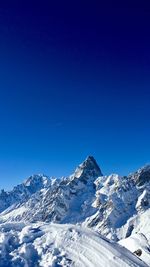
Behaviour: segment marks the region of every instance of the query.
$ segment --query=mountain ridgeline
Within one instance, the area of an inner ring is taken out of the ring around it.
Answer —
[[[140,169],[136,172],[127,176],[120,177],[118,174],[112,174],[108,176],[104,176],[95,159],[90,155],[83,163],[78,166],[73,174],[68,177],[64,177],[61,179],[52,179],[45,175],[33,175],[24,182],[14,187],[11,191],[7,192],[1,189],[0,196],[0,223],[12,222],[16,222],[20,221],[33,223],[41,221],[44,222],[50,222],[62,224],[79,224],[94,229],[108,238],[117,241],[128,237],[137,232],[137,229],[145,234],[146,229],[144,223],[141,222],[146,214],[150,215],[150,166],[146,166]],[[144,222],[147,223],[148,219]]]

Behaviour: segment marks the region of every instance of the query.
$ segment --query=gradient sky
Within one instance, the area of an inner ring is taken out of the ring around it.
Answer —
[[[106,7],[97,1],[89,3],[80,1],[41,1],[22,4],[21,1],[6,1],[6,3],[0,3],[0,183],[0,188],[9,189],[33,173],[45,173],[50,176],[58,177],[72,173],[75,167],[89,155],[94,155],[104,174],[115,172],[121,174],[127,174],[150,162],[150,15],[150,4],[145,1],[143,5],[125,6],[121,2],[119,6],[113,6],[112,1],[108,2]]]

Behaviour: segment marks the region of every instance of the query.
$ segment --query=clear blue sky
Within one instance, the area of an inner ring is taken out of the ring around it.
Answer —
[[[112,1],[106,6],[93,2],[89,4],[82,2],[51,1],[33,2],[23,4],[18,1],[7,1],[7,3],[0,3],[0,179],[1,183],[0,188],[10,188],[20,182],[28,176],[34,173],[45,173],[50,176],[61,176],[70,174],[79,163],[85,159],[88,154],[93,155],[96,159],[104,173],[117,172],[121,174],[127,174],[150,161],[150,28],[150,4],[144,2],[145,6],[138,6],[138,2],[133,6],[113,6]]]

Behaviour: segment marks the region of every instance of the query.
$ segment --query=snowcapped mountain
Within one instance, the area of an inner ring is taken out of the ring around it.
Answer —
[[[146,246],[143,240],[140,249],[148,256],[138,256],[150,265],[150,235],[149,231],[150,227],[150,166],[143,167],[136,172],[127,176],[121,177],[115,173],[108,176],[104,176],[94,158],[90,155],[83,163],[78,166],[73,174],[68,177],[60,179],[50,179],[44,175],[34,175],[30,177],[23,183],[15,187],[12,191],[6,192],[3,189],[0,194],[0,227],[9,225],[14,227],[21,224],[24,228],[27,224],[33,225],[37,224],[48,225],[44,227],[50,227],[51,223],[61,224],[61,226],[54,226],[61,229],[69,224],[78,225],[82,229],[87,228],[91,228],[96,232],[115,242],[119,241],[125,248],[129,239],[138,234],[138,240],[142,240],[144,235],[146,242]],[[115,262],[113,266],[143,266],[141,265],[115,265]],[[36,265],[39,266],[56,266],[54,265]],[[77,266],[75,265],[64,265],[59,266]],[[111,266],[106,264],[98,266]],[[97,266],[95,265],[83,265],[86,266]],[[21,267],[26,265],[17,265]],[[145,245],[147,248],[145,251]],[[137,244],[141,243],[138,241]],[[128,248],[133,252],[132,249]],[[80,264],[79,266],[84,266]]]
[[[51,185],[51,181],[47,176],[40,174],[38,175],[34,175],[30,177],[21,184],[18,185],[14,187],[12,191],[6,192],[3,190],[1,190],[0,195],[0,212],[1,212],[9,207],[14,204],[21,203],[25,202],[26,201],[35,193],[43,188],[45,188]]]
[[[39,221],[40,220],[48,222],[63,222],[72,223],[82,221],[88,216],[92,215],[96,209],[91,206],[94,196],[95,192],[95,188],[94,181],[98,176],[102,175],[101,171],[93,157],[88,157],[75,171],[75,173],[67,178],[62,179],[49,182],[45,184],[41,183],[41,176],[39,176],[42,189],[38,191],[38,186],[34,187],[34,194],[30,194],[30,197],[24,193],[26,198],[19,203],[14,197],[15,201],[6,209],[1,213],[0,220],[1,222],[8,221],[18,221],[23,220],[33,222]],[[28,189],[28,179],[23,188]],[[14,196],[14,190],[8,193]],[[30,182],[29,188],[32,187]],[[32,178],[34,179],[34,175]]]

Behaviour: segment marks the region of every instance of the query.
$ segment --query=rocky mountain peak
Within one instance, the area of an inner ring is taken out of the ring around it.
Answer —
[[[96,161],[93,156],[88,156],[85,161],[78,166],[75,171],[74,176],[75,178],[79,178],[83,177],[87,179],[88,178],[94,178],[94,179],[98,177],[103,175],[100,168],[99,167]]]
[[[50,181],[48,177],[49,176],[47,176],[43,174],[36,174],[38,175],[33,175],[29,177],[29,178],[25,180],[23,184],[28,187],[38,187],[39,189],[44,186],[49,185]]]
[[[139,169],[139,170],[129,176],[136,182],[136,183],[138,186],[142,186],[147,183],[150,182],[150,165],[147,165],[143,167]]]

